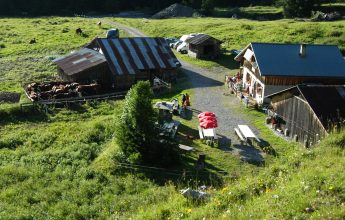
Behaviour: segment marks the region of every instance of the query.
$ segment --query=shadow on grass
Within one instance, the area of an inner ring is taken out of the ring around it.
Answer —
[[[235,56],[231,54],[226,53],[222,53],[224,54],[221,54],[220,58],[214,61],[219,65],[232,70],[234,69],[238,69],[240,68],[240,64],[236,61],[234,60]]]
[[[44,113],[36,108],[32,107],[28,107],[21,109],[20,106],[16,106],[6,110],[0,110],[0,125],[4,125],[13,123],[24,122],[29,122],[36,123],[43,122],[48,120],[48,116]]]
[[[261,153],[261,151],[250,145],[235,144],[234,146],[233,144],[233,149],[238,152],[239,155],[241,160],[244,162],[246,162],[254,165],[261,166],[265,164],[265,161]]]
[[[200,154],[204,153],[198,149],[194,149],[194,151],[190,152],[179,150],[179,159],[174,165],[169,168],[154,168],[140,169],[136,170],[133,174],[142,176],[151,180],[159,185],[163,185],[168,182],[172,182],[176,185],[186,185],[196,187],[203,185],[218,187],[223,186],[223,180],[222,176],[226,175],[227,173],[225,170],[210,163],[211,160],[206,153],[205,165],[204,169],[199,170],[196,165]],[[188,146],[193,146],[193,139],[197,138],[198,133],[197,129],[193,129],[182,124],[179,126],[178,142]],[[130,168],[121,169],[120,173],[127,174],[125,173],[132,172]]]
[[[278,155],[278,154],[274,148],[270,145],[270,143],[262,139],[260,139],[260,143],[258,144],[261,149],[266,153],[273,156],[277,157]]]

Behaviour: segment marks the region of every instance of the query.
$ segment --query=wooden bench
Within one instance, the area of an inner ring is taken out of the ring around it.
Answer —
[[[202,130],[200,126],[198,126],[199,134],[200,139],[204,139],[204,136]]]
[[[186,151],[186,152],[190,152],[194,150],[194,148],[192,147],[180,144],[179,145],[179,149]]]
[[[236,134],[239,138],[241,141],[241,142],[245,142],[246,141],[244,137],[242,135],[238,128],[234,128]]]

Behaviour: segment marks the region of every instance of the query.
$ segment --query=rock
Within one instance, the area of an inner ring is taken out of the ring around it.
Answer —
[[[310,213],[315,211],[316,210],[312,207],[308,207],[304,209],[305,212]]]
[[[196,190],[193,190],[189,188],[185,189],[180,191],[183,196],[187,198],[196,199],[200,200],[205,199],[209,197],[209,194],[208,193]]]
[[[172,5],[153,15],[152,18],[157,19],[161,19],[175,17],[192,17],[194,12],[193,8],[176,3]]]

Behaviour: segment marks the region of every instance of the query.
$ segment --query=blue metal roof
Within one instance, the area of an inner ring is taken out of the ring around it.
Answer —
[[[264,43],[251,43],[255,58],[262,76],[292,76],[315,77],[345,77],[345,61],[337,46],[333,45],[306,45],[306,56],[302,57],[299,54],[301,44],[286,44]]]

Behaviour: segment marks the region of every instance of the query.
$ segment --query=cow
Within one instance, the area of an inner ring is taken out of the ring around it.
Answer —
[[[29,44],[35,44],[36,43],[36,39],[34,38],[30,40]]]
[[[76,34],[81,35],[83,34],[83,32],[81,28],[78,28],[75,30]]]

